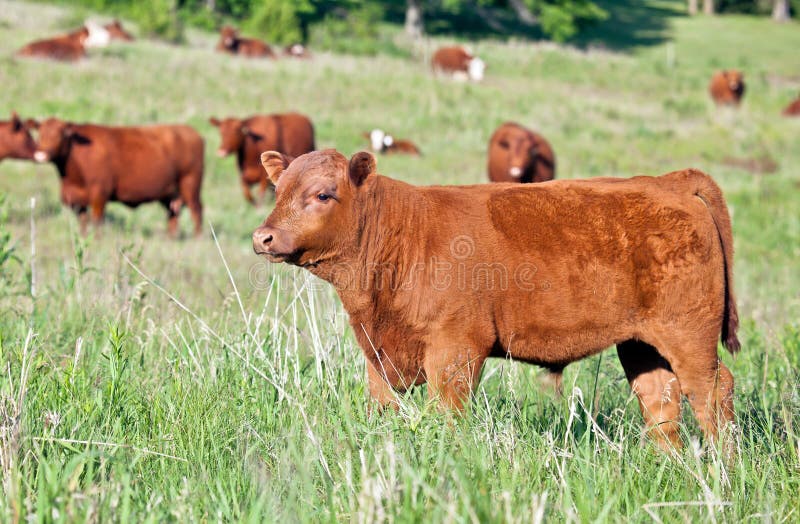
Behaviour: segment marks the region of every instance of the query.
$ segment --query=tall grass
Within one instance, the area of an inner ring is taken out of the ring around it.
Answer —
[[[213,54],[214,35],[190,32],[188,46],[175,47],[144,41],[94,52],[77,66],[10,59],[14,48],[59,26],[67,10],[7,1],[0,12],[0,79],[4,96],[0,111],[117,124],[186,121],[206,137],[208,154],[203,196],[208,222],[203,239],[168,240],[164,213],[156,204],[132,211],[112,204],[103,234],[79,238],[75,217],[60,205],[54,168],[9,160],[0,165],[0,186],[8,209],[0,227],[19,262],[8,262],[0,295],[0,445],[3,477],[2,519],[52,521],[509,521],[797,521],[800,450],[798,251],[800,244],[798,123],[777,116],[800,86],[794,51],[800,43],[796,25],[780,26],[752,18],[677,19],[669,25],[672,41],[625,55],[536,44],[478,42],[474,46],[491,67],[485,84],[468,85],[433,79],[422,61],[431,48],[408,49],[417,59],[364,58],[318,53],[313,61],[247,62]],[[642,438],[641,419],[613,350],[567,368],[563,397],[540,388],[537,368],[506,361],[491,361],[464,417],[444,415],[428,402],[424,386],[402,396],[399,412],[368,413],[364,361],[333,289],[300,270],[265,265],[252,254],[249,235],[269,211],[243,205],[232,160],[212,157],[218,138],[206,117],[298,109],[313,117],[320,147],[336,147],[348,154],[366,146],[359,133],[378,126],[421,144],[423,158],[379,158],[380,172],[416,183],[472,183],[484,180],[486,140],[496,125],[509,118],[539,129],[554,144],[562,178],[659,173],[694,165],[710,172],[722,185],[734,214],[736,284],[742,316],[743,351],[736,360],[720,355],[735,375],[739,454],[729,464],[705,446],[687,406],[684,427],[685,449],[673,458],[655,451]],[[744,67],[749,89],[741,111],[718,111],[708,103],[704,86],[714,67]],[[725,161],[767,155],[779,164],[775,174],[752,174]],[[36,257],[30,257],[32,196]]]

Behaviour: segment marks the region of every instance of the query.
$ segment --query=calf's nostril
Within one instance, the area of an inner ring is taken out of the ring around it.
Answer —
[[[265,245],[270,243],[273,239],[273,235],[271,234],[270,234],[263,237],[262,242]]]

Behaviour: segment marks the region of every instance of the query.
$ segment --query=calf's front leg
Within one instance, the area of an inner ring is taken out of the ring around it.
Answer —
[[[442,407],[457,410],[462,410],[478,383],[483,364],[489,353],[477,351],[467,343],[459,343],[449,340],[428,348],[424,358],[424,368],[428,384],[430,398],[437,398]]]

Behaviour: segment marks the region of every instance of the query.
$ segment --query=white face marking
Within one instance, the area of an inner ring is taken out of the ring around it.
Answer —
[[[217,150],[217,156],[219,157],[223,157],[227,156],[228,153],[226,149],[222,148],[221,148]]]
[[[224,40],[224,45],[227,47],[231,47],[234,43],[234,42],[233,38],[229,37],[226,37]]]
[[[390,135],[386,135],[383,139],[383,145],[388,148],[392,146],[394,142],[394,138]]]
[[[520,167],[513,167],[509,169],[509,175],[515,178],[519,178],[522,175],[523,171]]]
[[[373,151],[378,152],[382,151],[384,147],[384,138],[386,135],[382,130],[378,129],[373,129],[370,134],[370,140]]]
[[[304,52],[304,46],[300,44],[294,44],[291,48],[291,53],[295,55],[302,55]]]
[[[41,151],[36,151],[34,154],[34,160],[39,163],[44,163],[48,161],[48,156],[45,152]]]
[[[85,25],[88,30],[89,34],[84,43],[84,47],[104,47],[108,45],[111,39],[110,34],[105,28],[92,21],[87,21]]]
[[[470,79],[477,82],[483,79],[484,75],[485,67],[485,63],[479,58],[473,58],[469,64],[469,75]]]

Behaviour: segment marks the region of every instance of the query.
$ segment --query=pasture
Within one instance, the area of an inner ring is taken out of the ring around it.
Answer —
[[[800,266],[800,122],[779,115],[800,89],[799,26],[746,17],[670,18],[661,40],[619,52],[531,43],[481,41],[470,44],[489,65],[484,83],[468,84],[433,78],[423,61],[439,41],[416,47],[397,38],[409,56],[356,57],[318,52],[312,61],[249,61],[213,53],[216,35],[190,32],[188,45],[178,47],[144,40],[93,51],[78,65],[16,60],[10,55],[27,41],[77,25],[69,8],[4,0],[0,12],[0,119],[15,109],[21,116],[114,124],[186,123],[206,138],[204,235],[191,239],[188,211],[181,215],[182,240],[167,239],[165,211],[155,203],[132,210],[111,203],[103,232],[81,238],[74,213],[60,205],[57,173],[53,165],[14,161],[0,163],[0,451],[3,479],[0,521],[228,521],[555,522],[797,521],[800,517]],[[378,172],[416,184],[466,184],[486,181],[486,141],[500,123],[512,119],[539,131],[554,145],[560,178],[657,174],[693,166],[710,173],[723,189],[733,215],[736,289],[742,321],[740,356],[719,353],[736,378],[737,453],[730,464],[704,445],[688,407],[684,405],[685,450],[670,459],[641,441],[641,415],[613,350],[566,368],[561,398],[541,387],[539,368],[511,362],[490,361],[465,417],[442,415],[427,399],[424,386],[404,396],[400,411],[369,415],[364,359],[333,289],[300,269],[268,265],[253,254],[250,237],[271,206],[253,208],[242,199],[234,159],[214,156],[220,137],[207,118],[293,110],[312,117],[318,148],[334,147],[348,155],[368,146],[361,133],[378,126],[421,146],[423,157],[378,157]],[[712,70],[736,67],[746,72],[747,92],[740,110],[713,108],[705,89]],[[774,173],[756,169],[770,159],[777,164]]]

